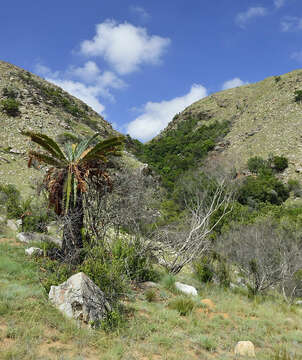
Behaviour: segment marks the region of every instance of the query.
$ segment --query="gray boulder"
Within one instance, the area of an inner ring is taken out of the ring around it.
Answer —
[[[35,247],[31,247],[26,249],[25,248],[25,253],[30,256],[42,256],[43,254],[43,250],[39,248]]]
[[[106,313],[111,311],[111,308],[100,288],[96,286],[90,278],[82,272],[80,272],[72,276],[65,282],[57,286],[51,286],[49,294],[49,299],[60,311],[68,317],[81,321],[91,326],[96,326],[106,315]]]
[[[188,295],[198,296],[196,295],[198,295],[197,291],[195,287],[178,282],[175,282],[175,287],[180,291]]]
[[[28,232],[21,232],[16,235],[17,239],[21,242],[29,244],[31,242],[48,242],[53,243],[60,247],[62,244],[62,240],[58,238],[52,237],[48,235],[40,233]]]

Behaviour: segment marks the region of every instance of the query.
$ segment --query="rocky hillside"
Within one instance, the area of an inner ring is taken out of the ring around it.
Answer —
[[[1,123],[0,134],[0,183],[11,183],[16,185],[21,189],[26,189],[36,175],[35,170],[27,169],[26,164],[26,153],[30,145],[29,140],[20,134],[20,130],[31,130],[46,133],[62,143],[67,140],[72,140],[76,136],[87,136],[97,131],[105,138],[117,134],[108,122],[88,106],[81,101],[56,86],[29,72],[8,63],[0,61],[0,119]]]
[[[291,177],[302,176],[302,103],[295,100],[295,90],[302,90],[302,70],[297,70],[281,76],[270,77],[260,82],[216,93],[196,102],[174,117],[173,121],[168,126],[156,139],[161,138],[168,134],[170,130],[176,129],[179,124],[193,118],[199,120],[195,129],[205,124],[211,124],[217,120],[221,122],[227,119],[231,124],[231,130],[210,154],[210,159],[224,160],[228,163],[234,164],[239,169],[245,165],[248,158],[255,156],[261,156],[265,158],[271,153],[288,157],[290,164],[289,168],[283,173],[286,178]]]

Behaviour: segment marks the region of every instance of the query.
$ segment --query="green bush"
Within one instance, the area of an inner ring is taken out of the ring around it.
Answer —
[[[15,117],[19,115],[19,109],[20,103],[16,100],[12,98],[8,98],[1,101],[2,110],[8,114],[10,116],[11,116]]]
[[[2,91],[3,96],[8,98],[15,99],[17,98],[18,94],[18,93],[17,89],[16,89],[12,87],[4,87]]]
[[[238,200],[241,204],[245,205],[249,205],[253,207],[257,206],[257,204],[262,203],[268,202],[272,204],[281,205],[289,196],[289,192],[287,188],[283,183],[273,176],[271,175],[262,174],[256,178],[251,176],[247,177],[243,183],[240,187],[238,193]]]
[[[294,94],[295,94],[295,102],[301,102],[302,100],[302,90],[296,90]]]
[[[195,276],[200,282],[207,283],[212,281],[214,276],[214,271],[211,259],[207,256],[205,256],[198,260],[193,263],[194,274]]]
[[[103,244],[87,250],[86,258],[80,267],[80,271],[82,271],[90,277],[105,293],[109,300],[114,301],[118,299],[122,295],[128,292],[131,281],[153,281],[158,279],[158,274],[154,271],[151,259],[151,255],[147,252],[142,250],[142,245],[138,239],[133,244],[124,240],[118,239],[109,244]]]
[[[14,185],[10,184],[6,185],[1,185],[0,183],[0,201],[1,205],[5,207],[6,211],[6,215],[8,219],[16,219],[21,217],[23,213],[23,210],[21,206],[21,196],[19,191]]]
[[[250,158],[247,163],[249,171],[256,174],[260,172],[260,171],[268,166],[267,161],[266,162],[263,158],[256,156],[251,158]]]
[[[276,171],[281,172],[285,170],[288,166],[288,159],[286,157],[282,156],[274,156],[273,159],[273,164],[272,164]]]
[[[195,304],[193,300],[191,298],[182,296],[180,297],[178,297],[169,302],[169,308],[173,309],[178,311],[181,316],[185,316],[191,313],[193,310],[195,306]]]
[[[289,179],[288,182],[288,190],[291,192],[293,192],[295,197],[300,197],[302,196],[302,192],[301,185],[299,181],[294,179]]]

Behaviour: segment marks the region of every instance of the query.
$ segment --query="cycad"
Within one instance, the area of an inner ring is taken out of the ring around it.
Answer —
[[[59,215],[67,215],[68,221],[64,227],[62,249],[65,256],[73,255],[75,250],[82,247],[82,235],[81,230],[83,226],[83,199],[82,195],[87,189],[87,184],[89,179],[94,181],[100,186],[111,186],[110,178],[108,174],[105,170],[105,164],[109,155],[120,156],[123,142],[123,137],[113,137],[109,139],[97,142],[97,145],[92,146],[93,142],[99,134],[96,134],[90,138],[83,140],[78,144],[66,144],[65,149],[61,149],[57,143],[45,134],[31,132],[27,131],[22,134],[29,137],[32,141],[41,146],[44,152],[33,151],[29,151],[29,159],[28,166],[32,165],[33,160],[51,166],[45,175],[44,182],[49,194],[49,205],[54,207],[55,212]]]

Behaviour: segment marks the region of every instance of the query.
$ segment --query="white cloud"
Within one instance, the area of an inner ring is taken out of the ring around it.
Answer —
[[[287,32],[292,31],[302,30],[302,18],[296,17],[286,16],[281,22],[281,29],[283,32]]]
[[[208,95],[206,88],[198,84],[194,84],[186,95],[181,97],[177,97],[171,100],[159,102],[149,102],[144,105],[143,112],[144,113],[128,124],[127,131],[132,137],[137,138],[143,141],[146,141],[157,135],[160,131],[164,129],[172,119],[174,115],[178,113],[194,102]]]
[[[302,63],[302,51],[298,51],[294,52],[290,55],[291,59],[293,59],[297,61]]]
[[[59,86],[72,95],[78,98],[83,101],[90,106],[97,112],[101,114],[105,111],[105,106],[101,104],[98,98],[100,94],[100,89],[95,86],[88,86],[80,82],[69,80],[47,78],[46,80],[53,83],[58,86]]]
[[[249,84],[248,82],[244,82],[244,81],[237,77],[223,83],[222,88],[222,90],[225,90]]]
[[[96,26],[96,34],[92,40],[86,40],[81,43],[81,53],[88,56],[101,56],[120,74],[126,74],[138,70],[140,65],[144,64],[155,64],[159,63],[162,55],[170,43],[170,39],[148,34],[145,28],[140,27],[136,27],[129,23],[118,24],[112,20],[108,20]]]
[[[285,5],[285,0],[274,0],[274,4],[277,9],[278,9]]]
[[[35,72],[40,75],[45,77],[49,81],[51,81],[85,102],[98,112],[102,112],[104,107],[97,99],[98,96],[114,101],[114,97],[111,93],[111,89],[119,89],[125,87],[126,83],[115,75],[113,72],[109,71],[102,72],[94,61],[88,61],[81,67],[70,66],[65,72],[53,71],[49,68],[38,63],[35,67]]]
[[[247,11],[240,13],[236,16],[236,22],[240,27],[244,28],[247,23],[252,19],[258,17],[262,17],[267,15],[267,9],[263,7],[250,7]]]
[[[143,7],[137,6],[131,6],[130,9],[131,12],[138,16],[141,21],[145,22],[149,20],[151,16],[150,15]]]
[[[75,68],[76,67],[70,67],[68,71],[69,72],[71,76],[73,76],[77,77],[87,83],[90,83],[95,81],[96,77],[98,77],[99,76],[101,71],[100,70],[96,63],[92,61],[89,61],[85,63],[83,67],[79,67]]]

